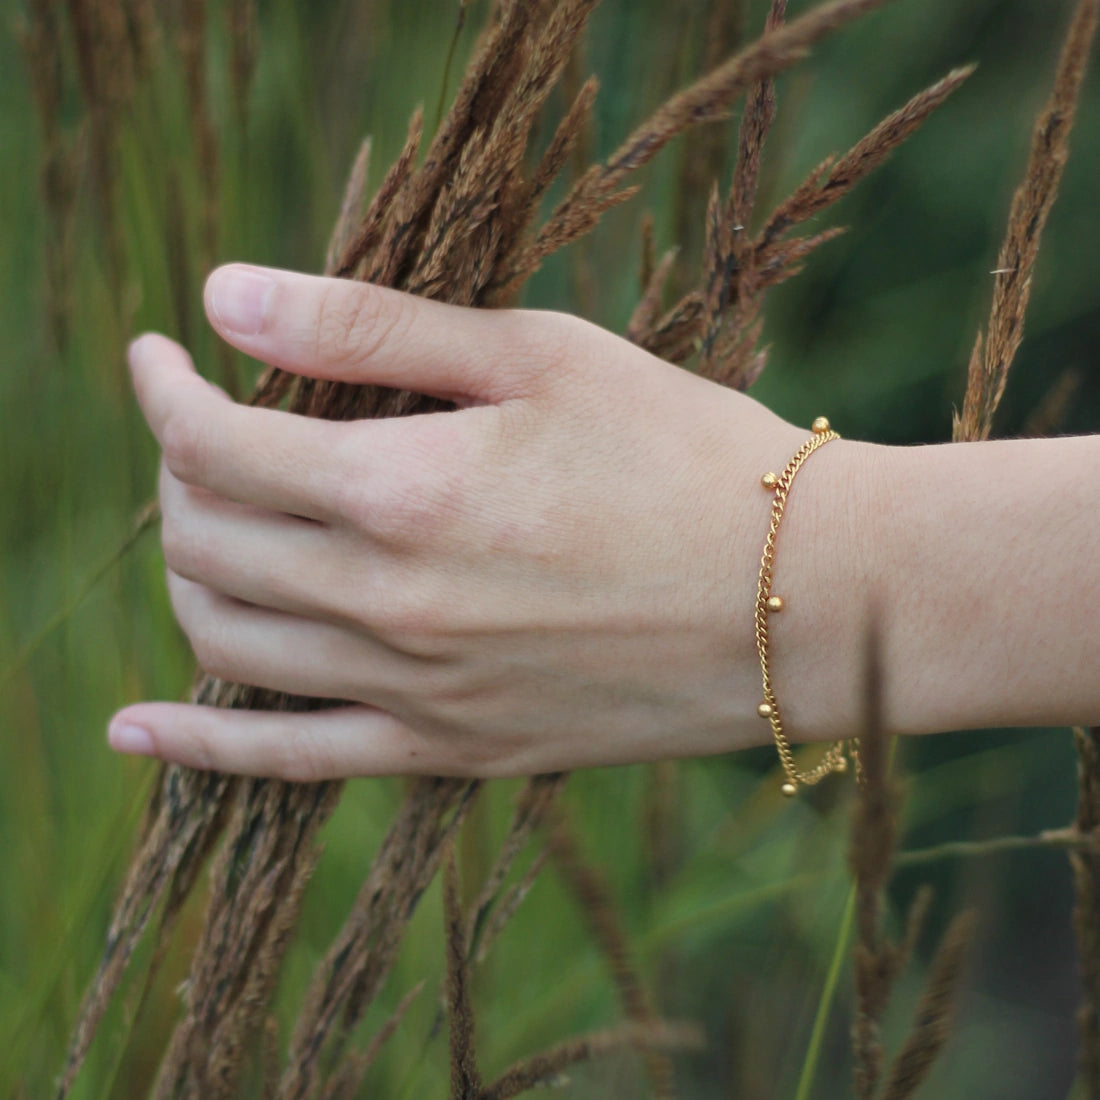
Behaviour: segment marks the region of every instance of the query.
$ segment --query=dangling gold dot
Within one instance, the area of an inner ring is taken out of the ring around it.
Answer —
[[[770,719],[774,713],[774,709],[770,703],[762,702],[757,709],[758,716],[765,719]]]
[[[797,792],[797,786],[791,782],[786,782],[781,787],[781,793],[787,797],[793,797]]]
[[[811,430],[816,434],[824,434],[830,430],[830,422],[826,417],[820,416],[815,419],[811,426]]]
[[[833,771],[837,773],[845,773],[848,769],[848,762],[847,758],[843,756],[839,756],[833,764]]]
[[[785,607],[785,602],[781,596],[773,595],[766,600],[766,607],[769,612],[781,612]]]
[[[779,476],[772,472],[769,472],[762,476],[761,481],[762,486],[768,490],[773,490],[779,485]]]

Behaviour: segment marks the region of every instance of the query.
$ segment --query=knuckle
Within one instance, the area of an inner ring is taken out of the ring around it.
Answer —
[[[209,446],[206,434],[200,422],[194,418],[176,414],[169,418],[163,430],[162,443],[165,463],[172,475],[181,481],[192,484],[200,483],[208,462]]]
[[[170,601],[174,615],[180,627],[190,641],[195,630],[196,617],[193,597],[189,584],[169,565],[166,570],[166,577]]]
[[[273,750],[272,769],[277,777],[285,781],[306,783],[313,782],[329,777],[332,772],[320,747],[313,738],[299,732],[280,739],[272,746]]]
[[[421,481],[408,478],[391,476],[386,479],[386,484],[377,488],[370,505],[371,527],[382,540],[391,544],[410,547],[424,546],[444,531],[445,494],[426,480]]]
[[[470,464],[452,443],[435,438],[434,425],[428,425],[425,430],[409,434],[400,466],[392,466],[376,477],[370,490],[369,523],[376,534],[385,541],[414,548],[449,540],[467,508],[470,491],[467,474]]]
[[[408,312],[399,296],[382,296],[372,285],[335,281],[322,290],[319,300],[315,329],[318,357],[328,362],[342,364],[362,361],[370,358],[399,336],[405,325]]]
[[[506,738],[473,734],[461,741],[461,756],[464,767],[469,777],[490,780],[508,778],[522,773],[522,769],[517,771],[516,748]]]
[[[162,507],[161,535],[160,536],[161,546],[166,565],[174,572],[183,575],[187,554],[185,534],[183,526],[176,517],[174,510]]]
[[[161,543],[166,564],[174,573],[191,581],[200,580],[208,571],[204,566],[206,554],[200,541],[195,538],[189,525],[180,521],[172,511],[164,513],[162,521]]]
[[[407,655],[425,658],[436,657],[444,632],[445,614],[440,604],[415,592],[403,592],[386,600],[379,611],[376,631],[380,639],[392,648]]]
[[[206,635],[200,648],[193,640],[192,644],[196,654],[196,661],[207,674],[224,681],[238,683],[249,683],[248,677],[242,674],[240,667],[227,647]]]
[[[583,334],[586,323],[566,313],[550,311],[540,311],[527,314],[528,327],[527,344],[529,359],[540,368],[540,374],[553,378],[572,365],[583,353]]]
[[[190,732],[187,756],[189,766],[205,771],[213,770],[219,766],[218,746],[215,738],[210,732],[202,728],[194,728]]]
[[[374,511],[369,475],[342,477],[333,481],[329,494],[331,510],[340,521],[355,531],[362,532],[370,528],[372,524]],[[346,461],[339,458],[343,470],[355,471],[357,457],[353,452]]]
[[[223,631],[216,628],[204,615],[198,622],[193,622],[191,630],[181,619],[181,625],[187,635],[197,662],[206,673],[220,679],[244,682],[241,676],[240,655],[230,643]]]

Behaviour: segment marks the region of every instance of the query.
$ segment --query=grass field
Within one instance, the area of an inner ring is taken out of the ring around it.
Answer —
[[[374,135],[373,186],[400,149],[410,111],[423,103],[429,130],[469,54],[488,3],[473,3],[456,38],[457,4],[390,0],[273,0],[260,4],[256,62],[242,116],[236,113],[223,5],[211,2],[204,86],[218,154],[217,178],[205,183],[184,64],[170,39],[161,39],[152,72],[120,114],[109,205],[95,187],[95,131],[80,91],[75,37],[67,30],[57,130],[75,188],[68,226],[45,199],[41,164],[50,148],[35,104],[42,77],[20,47],[32,6],[20,0],[0,20],[0,887],[0,1096],[49,1096],[85,988],[95,971],[114,898],[155,769],[106,750],[105,720],[123,702],[185,695],[194,664],[168,607],[155,531],[130,539],[134,517],[154,492],[156,453],[126,385],[124,343],[146,327],[183,337],[209,376],[252,378],[254,365],[227,361],[203,326],[199,290],[210,263],[233,258],[318,271],[350,161],[363,134]],[[827,153],[846,149],[880,117],[955,65],[977,60],[978,72],[893,159],[821,223],[852,226],[770,299],[765,334],[772,360],[753,395],[799,424],[824,411],[845,436],[908,444],[949,439],[975,331],[986,319],[999,240],[1072,4],[1021,0],[899,0],[828,41],[778,85],[779,113],[761,184],[766,209]],[[729,758],[576,774],[564,801],[588,859],[605,874],[661,1013],[703,1023],[708,1049],[675,1059],[682,1096],[833,1098],[849,1094],[852,985],[841,931],[849,887],[845,860],[851,788],[841,781],[794,805],[780,799],[770,751]],[[900,855],[890,894],[894,927],[921,882],[936,887],[927,931],[885,1018],[888,1050],[906,1032],[935,940],[958,909],[974,906],[979,923],[951,1040],[923,1095],[1036,1100],[1074,1096],[1077,986],[1066,853],[1036,845],[989,853],[982,842],[1066,825],[1074,815],[1076,755],[1066,729],[959,734],[899,746],[898,765],[906,777]],[[1054,430],[1082,432],[1100,428],[1100,204],[1100,72],[1086,86],[1071,159],[1040,257],[1025,340],[995,432],[1018,435],[1058,386],[1068,387]],[[620,1019],[615,989],[575,901],[551,866],[478,973],[474,992],[481,1057],[490,1071],[562,1037]],[[659,249],[681,242],[683,271],[698,263],[702,203],[686,182],[698,146],[679,140],[644,174],[642,195],[611,213],[591,238],[549,262],[527,287],[526,306],[574,310],[621,331],[638,296],[641,216],[652,213]],[[606,0],[592,20],[585,61],[602,79],[592,143],[603,152],[701,65],[709,3]],[[311,969],[338,928],[401,795],[400,781],[357,780],[323,833],[325,850],[280,987],[276,1014],[284,1040]],[[365,1024],[368,1036],[416,981],[428,983],[368,1077],[372,1097],[441,1096],[447,1091],[446,1035],[433,1030],[443,958],[438,882],[421,903],[384,996]],[[125,995],[109,1016],[72,1095],[85,1098],[142,1096],[156,1071],[202,914],[193,898],[155,982],[140,990],[152,947],[145,945]],[[464,829],[459,852],[465,875],[484,868],[505,825],[517,783],[495,783]],[[569,1095],[632,1097],[646,1090],[642,1060],[624,1055],[577,1068]],[[756,34],[768,5],[745,0],[744,24]],[[833,959],[841,960],[835,994],[824,995]],[[737,121],[724,125],[730,171]]]

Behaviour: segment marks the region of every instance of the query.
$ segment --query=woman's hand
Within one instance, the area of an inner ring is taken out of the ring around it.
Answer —
[[[224,679],[350,704],[313,714],[266,713],[158,703],[129,706],[111,722],[112,746],[197,766],[296,779],[411,772],[489,777],[722,752],[769,739],[769,726],[755,715],[761,688],[752,627],[756,580],[771,501],[758,478],[782,466],[808,436],[751,400],[670,366],[603,330],[562,314],[462,309],[367,285],[234,265],[214,272],[205,291],[209,319],[226,340],[259,360],[310,377],[393,386],[450,399],[459,410],[398,419],[330,422],[238,405],[198,376],[183,348],[155,334],[137,340],[129,353],[138,400],[164,454],[159,484],[171,603],[203,669]],[[850,589],[867,574],[856,520],[871,484],[863,446],[839,441],[813,458],[798,479],[782,535],[776,578],[789,606],[773,633],[773,669],[793,736],[833,736],[857,713],[861,610]],[[824,616],[831,622],[826,647],[818,627]]]

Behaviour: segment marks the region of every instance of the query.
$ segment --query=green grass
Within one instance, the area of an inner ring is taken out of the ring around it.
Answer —
[[[168,607],[155,535],[127,542],[133,518],[154,489],[156,454],[126,387],[122,359],[126,340],[145,326],[187,335],[202,369],[215,371],[212,341],[201,321],[195,226],[200,194],[178,73],[169,58],[128,121],[120,158],[119,212],[128,263],[124,311],[110,299],[94,201],[82,190],[73,239],[73,341],[59,354],[44,311],[44,257],[52,241],[38,195],[38,131],[10,19],[0,35],[0,206],[4,246],[0,254],[0,982],[0,1095],[48,1095],[83,991],[93,973],[152,768],[108,753],[103,734],[110,713],[134,699],[182,697],[193,663]],[[817,60],[780,83],[779,139],[768,160],[764,199],[778,197],[824,154],[850,144],[880,115],[958,61],[979,59],[979,74],[884,171],[837,212],[853,229],[775,297],[766,336],[774,351],[757,396],[799,423],[824,410],[846,435],[909,442],[947,438],[972,336],[988,305],[989,274],[1036,107],[1051,73],[1058,26],[1025,0],[903,1],[823,47]],[[642,837],[647,785],[645,768],[614,769],[575,776],[566,799],[590,857],[605,868],[663,1012],[705,1024],[710,1050],[679,1061],[684,1096],[794,1096],[811,1035],[821,1058],[798,1097],[844,1096],[850,979],[842,956],[833,1011],[814,1029],[845,900],[845,786],[791,806],[774,794],[769,753],[683,764],[678,773],[682,863],[660,891],[651,884]],[[221,256],[316,270],[358,139],[374,133],[374,184],[401,144],[411,108],[439,101],[456,5],[377,3],[361,21],[354,5],[267,4],[247,136],[232,135],[222,68],[211,84],[224,139]],[[935,882],[934,934],[963,903],[978,905],[983,926],[954,1039],[927,1094],[1030,1097],[1071,1092],[1074,986],[1066,858],[1052,851],[936,863],[897,875],[895,901],[900,909],[920,881]],[[904,846],[1035,831],[1067,822],[1073,799],[1073,748],[1062,730],[948,737],[902,748],[910,772]],[[568,895],[550,870],[496,947],[475,988],[482,1058],[489,1072],[538,1046],[619,1018],[613,989]],[[1013,434],[1062,366],[1095,367],[1100,214],[1091,195],[1100,165],[1100,105],[1094,76],[1040,267],[1025,347],[1011,384],[999,430]],[[588,58],[603,78],[597,140],[606,149],[689,69],[693,48],[675,45],[683,24],[667,5],[608,0],[595,17]],[[400,790],[396,782],[357,781],[325,832],[326,849],[277,1001],[284,1036],[299,994],[356,891]],[[441,902],[436,886],[426,895],[368,1035],[409,985],[426,976],[429,984],[370,1077],[376,1096],[445,1094],[446,1042],[429,1036],[442,964]],[[133,1018],[148,947],[94,1049],[75,1096],[140,1096],[172,1021],[200,911],[192,905],[181,924],[179,942]],[[611,218],[587,248],[593,267],[623,275],[603,287],[595,319],[619,327],[631,306],[638,220],[648,206],[662,247],[670,245],[681,146],[648,172],[646,196]],[[576,1070],[572,1096],[636,1095],[637,1070],[628,1060]],[[557,258],[531,284],[529,305],[572,309],[569,257]],[[501,834],[514,785],[497,785],[479,814],[469,860]],[[1100,372],[1090,372],[1066,427],[1094,431],[1100,420]],[[892,1040],[907,1026],[923,963],[899,991],[886,1028]],[[459,72],[485,12],[474,4],[455,54]]]

